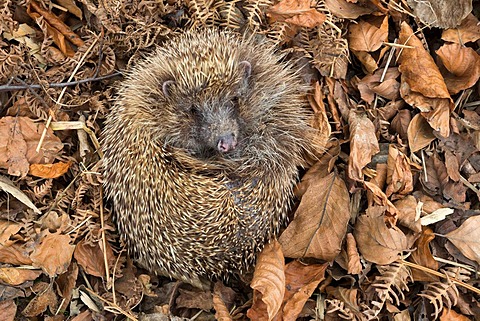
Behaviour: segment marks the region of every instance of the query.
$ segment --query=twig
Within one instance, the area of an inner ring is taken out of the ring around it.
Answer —
[[[97,81],[99,81],[119,76],[123,74],[120,72],[114,72],[114,73],[107,75],[96,77],[88,78],[76,81],[65,82],[61,83],[53,83],[48,85],[49,88],[60,88],[70,86],[74,86],[80,84]],[[44,88],[40,85],[32,84],[25,84],[19,85],[0,85],[0,92],[7,92],[23,90],[27,89],[31,90],[36,89],[40,89]]]

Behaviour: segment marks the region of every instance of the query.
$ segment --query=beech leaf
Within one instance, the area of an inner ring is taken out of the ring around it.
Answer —
[[[445,237],[457,247],[461,252],[465,256],[471,260],[475,261],[480,264],[480,228],[479,230],[480,222],[480,215],[476,215],[469,218],[457,229],[445,235]]]

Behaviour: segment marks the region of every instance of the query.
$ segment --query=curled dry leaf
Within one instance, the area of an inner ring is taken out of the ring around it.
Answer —
[[[454,1],[446,0],[424,0],[420,1],[416,0],[407,0],[407,2],[413,10],[413,14],[417,17],[424,23],[429,26],[443,28],[443,29],[456,27],[472,10],[472,0],[458,0]]]
[[[72,164],[72,162],[59,162],[52,164],[30,164],[29,174],[35,176],[43,178],[57,178],[61,176],[66,173]]]
[[[57,278],[55,282],[57,286],[57,290],[59,294],[62,298],[62,305],[60,308],[61,310],[65,310],[70,302],[72,296],[73,290],[75,287],[78,275],[78,271],[79,271],[77,263],[72,262],[66,272],[62,274]]]
[[[311,257],[331,261],[337,256],[341,249],[341,245],[346,233],[348,222],[350,218],[349,203],[349,196],[344,182],[334,172],[326,177],[319,178],[311,183],[303,197],[293,220],[279,238],[285,256],[294,258]]]
[[[425,118],[420,115],[422,114],[416,114],[408,126],[407,132],[409,147],[412,153],[416,152],[429,145],[436,138],[433,133],[433,130],[428,123]]]
[[[480,57],[478,53],[471,48],[458,44],[445,44],[436,51],[436,52],[441,62],[440,69],[444,78],[448,89],[451,94],[456,94],[462,90],[472,87],[477,82],[480,77]]]
[[[388,168],[387,175],[387,181],[386,181],[388,185],[385,193],[388,198],[393,194],[405,195],[410,194],[413,190],[413,176],[410,168],[410,164],[409,160],[406,155],[399,150],[395,145],[391,144],[389,146],[389,151],[387,163]]]
[[[375,127],[371,120],[363,113],[351,110],[349,114],[350,140],[350,152],[348,166],[348,174],[351,179],[359,181],[363,181],[363,176],[362,169],[371,162],[372,156],[376,154],[380,151],[377,138],[375,134]]]
[[[42,272],[38,270],[34,270],[24,269],[9,267],[0,268],[0,279],[2,283],[15,286],[23,283],[27,281],[32,281],[42,274]]]
[[[352,233],[348,233],[346,239],[346,243],[347,265],[347,273],[352,274],[360,274],[363,269],[360,259],[360,257],[357,249],[357,245],[354,237]]]
[[[375,94],[377,94],[387,99],[394,100],[398,99],[399,95],[399,91],[400,83],[396,79],[400,74],[397,68],[388,68],[384,78],[382,82],[379,82],[383,74],[384,69],[377,70],[372,74],[366,76],[359,81],[358,87],[361,96],[363,100],[370,104],[374,102]]]
[[[431,269],[437,271],[439,267],[438,262],[434,258],[430,249],[429,243],[435,238],[435,235],[431,229],[427,227],[423,229],[422,233],[415,243],[415,250],[410,254],[409,260],[417,264]],[[438,277],[431,274],[418,269],[413,269],[411,270],[414,281],[427,282],[436,282],[440,279]]]
[[[213,305],[216,312],[215,313],[215,319],[219,321],[231,321],[233,320],[225,304],[222,299],[219,295],[214,293],[213,296]]]
[[[420,218],[420,211],[417,211],[418,203],[414,196],[408,195],[401,199],[394,202],[394,206],[398,209],[398,220],[401,225],[407,227],[416,233],[422,233],[422,228]]]
[[[397,209],[380,188],[380,187],[372,182],[364,182],[364,184],[367,189],[371,194],[369,198],[371,202],[368,206],[378,206],[385,207],[385,211],[387,215],[387,218],[391,225],[396,225],[396,221],[398,216],[398,211]]]
[[[480,39],[480,24],[478,19],[471,12],[462,22],[457,28],[453,29],[444,30],[442,34],[442,38],[444,41],[456,43],[460,44],[464,44],[470,42],[474,42]]]
[[[301,27],[313,28],[322,24],[326,19],[326,15],[317,11],[311,0],[283,0],[270,8],[267,14],[270,18],[272,23],[277,21],[282,22],[286,22]]]
[[[356,24],[351,24],[349,27],[348,40],[350,49],[354,51],[361,51],[372,52],[378,50],[381,46],[388,38],[388,16],[371,18],[368,20],[361,20]]]
[[[285,293],[285,269],[284,258],[280,244],[275,240],[265,246],[258,258],[254,274],[253,279],[250,285],[254,290],[254,294],[252,307],[248,310],[247,315],[251,320],[272,320],[280,309]]]
[[[387,265],[397,260],[402,251],[408,250],[407,239],[404,233],[394,225],[390,229],[386,226],[384,217],[385,207],[376,206],[368,208],[365,215],[359,216],[354,229],[354,236],[360,252],[366,260],[381,265]]]
[[[43,123],[34,123],[31,119],[24,117],[4,117],[0,119],[0,167],[7,169],[10,175],[19,176],[24,176],[28,173],[29,165],[34,163],[41,164],[52,163],[58,153],[63,147],[62,142],[54,135],[52,130],[48,129],[41,149],[37,154],[36,147],[45,128]]]
[[[286,293],[283,301],[282,314],[282,320],[296,320],[301,312],[305,304],[319,284],[324,278],[325,271],[328,266],[328,263],[307,265],[297,261],[293,261],[285,266],[285,273],[286,279],[285,283],[286,287]]]
[[[69,235],[54,234],[46,233],[39,244],[35,248],[33,252],[30,256],[35,267],[41,267],[44,272],[51,277],[54,277],[65,272],[70,264],[75,247],[76,246],[69,244],[72,240]]]
[[[469,218],[457,229],[444,236],[457,247],[461,252],[465,256],[471,260],[480,263],[480,229],[478,228],[480,225],[480,215],[476,215]]]
[[[399,58],[401,77],[400,93],[403,99],[409,104],[419,109],[432,128],[440,132],[441,136],[448,137],[450,133],[450,111],[455,107],[446,86],[443,78],[437,66],[430,55],[423,47],[422,43],[414,34],[410,26],[406,22],[402,22],[399,38],[400,43],[414,48],[403,48]]]

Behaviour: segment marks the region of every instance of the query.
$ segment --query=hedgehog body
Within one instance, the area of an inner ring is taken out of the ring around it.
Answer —
[[[120,85],[117,99],[108,117],[103,134],[104,176],[107,195],[112,201],[120,234],[139,263],[151,271],[195,284],[202,278],[217,278],[233,272],[242,271],[252,263],[259,250],[276,235],[285,218],[293,196],[292,190],[298,175],[298,166],[303,166],[305,154],[311,149],[309,135],[312,130],[308,124],[310,113],[307,108],[305,88],[292,68],[272,46],[227,32],[205,30],[189,32],[172,39],[137,65]]]

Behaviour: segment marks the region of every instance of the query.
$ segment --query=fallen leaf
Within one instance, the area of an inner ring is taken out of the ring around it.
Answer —
[[[448,137],[450,133],[450,112],[455,107],[446,86],[443,78],[437,66],[428,52],[424,49],[421,41],[416,37],[408,24],[404,21],[401,25],[401,29],[398,42],[414,48],[404,48],[399,58],[401,77],[400,93],[403,99],[409,104],[419,109],[430,125],[433,129],[439,131],[443,137]]]
[[[40,282],[35,284],[34,291],[36,295],[28,304],[22,312],[23,315],[27,317],[33,317],[40,316],[49,306],[51,312],[55,312],[55,309],[58,301],[53,289],[52,285],[44,282]]]
[[[370,14],[374,12],[378,9],[368,3],[364,6],[355,4],[345,0],[326,0],[325,5],[333,15],[339,18],[350,19],[355,19],[363,15]]]
[[[438,272],[439,264],[434,258],[430,249],[430,242],[435,238],[435,234],[433,233],[432,229],[428,228],[424,228],[420,236],[415,243],[415,250],[411,254],[409,258],[410,261],[421,266],[429,268]],[[418,269],[411,269],[412,275],[414,281],[427,282],[437,282],[439,278],[430,273],[428,273]]]
[[[431,27],[448,28],[456,27],[472,10],[472,0],[459,0],[455,1],[437,0],[424,0],[420,1],[414,0],[407,0],[407,2],[413,10],[413,14],[421,20],[425,24]]]
[[[387,215],[387,219],[389,220],[391,225],[396,225],[397,215],[398,217],[398,211],[391,201],[388,198],[382,190],[375,184],[371,182],[364,182],[364,184],[367,189],[371,194],[369,206],[377,206],[384,207]]]
[[[348,233],[346,237],[346,243],[347,265],[347,273],[350,274],[360,274],[363,269],[360,258],[360,256],[357,249],[357,245],[354,237],[352,233]]]
[[[35,176],[43,178],[57,178],[61,176],[66,173],[72,164],[71,162],[58,162],[53,164],[31,164],[29,170],[29,174]]]
[[[422,233],[422,227],[420,219],[420,211],[417,212],[418,203],[414,196],[408,195],[402,199],[395,201],[394,205],[398,211],[398,222],[403,226],[407,227],[416,233]]]
[[[28,172],[30,164],[36,163],[41,164],[52,163],[58,153],[63,147],[62,142],[54,135],[52,130],[48,129],[41,149],[37,154],[36,147],[45,128],[43,123],[34,123],[31,119],[24,117],[4,117],[0,119],[0,168],[8,169],[8,174],[16,176],[25,176]]]
[[[397,68],[388,68],[386,73],[382,82],[380,80],[384,72],[384,69],[377,70],[372,74],[368,75],[361,79],[358,85],[358,89],[363,100],[369,103],[369,104],[373,103],[376,94],[388,99],[393,100],[398,99],[399,95],[399,91],[400,83],[396,79],[400,74]]]
[[[435,136],[433,134],[433,130],[428,123],[425,118],[420,115],[422,114],[416,114],[413,118],[408,126],[408,131],[407,129],[409,147],[412,153],[416,152],[429,145],[433,141],[435,140]]]
[[[41,267],[49,277],[54,277],[65,272],[70,264],[75,247],[76,246],[69,244],[72,240],[69,235],[54,234],[46,233],[39,244],[35,247],[33,252],[30,256],[35,267]]]
[[[422,227],[423,226],[427,226],[438,222],[443,220],[449,215],[453,214],[454,210],[450,208],[440,208],[429,214],[424,216],[420,219]]]
[[[377,154],[380,150],[375,132],[375,127],[371,121],[366,115],[366,114],[352,110],[349,114],[350,138],[350,150],[348,166],[348,175],[352,180],[363,181],[363,175],[362,171],[365,166],[370,163],[373,155]]]
[[[331,261],[337,256],[341,249],[341,245],[346,233],[348,222],[350,218],[349,205],[349,196],[344,182],[334,172],[326,177],[319,178],[310,185],[303,197],[293,220],[279,238],[285,256],[293,258],[311,257]]]
[[[402,251],[408,250],[406,235],[401,230],[394,226],[390,228],[386,226],[384,217],[385,207],[376,206],[374,207],[369,207],[364,215],[360,215],[357,220],[354,230],[354,236],[360,252],[363,256],[365,260],[381,265],[387,265],[397,260]]]
[[[385,193],[388,198],[394,194],[405,195],[410,194],[413,190],[413,175],[410,168],[410,164],[409,160],[406,155],[399,150],[395,145],[391,144],[389,146],[389,153],[387,163],[388,168],[387,175],[387,181],[386,181],[388,185]]]
[[[74,256],[78,263],[88,274],[99,277],[105,277],[106,273],[105,268],[104,254],[98,242],[94,245],[87,244],[86,242],[82,240],[76,246]],[[107,259],[109,266],[113,266],[115,261],[115,257],[111,248],[107,241]]]
[[[471,13],[462,21],[462,22],[457,28],[444,30],[442,34],[442,40],[446,41],[460,44],[464,44],[470,42],[474,42],[480,39],[480,26],[478,18]]]
[[[360,20],[355,24],[350,24],[348,36],[350,50],[372,52],[378,50],[388,38],[388,16],[371,18],[368,20]]]
[[[0,279],[3,283],[15,286],[23,283],[27,281],[32,281],[36,279],[43,273],[38,270],[34,270],[24,269],[9,267],[4,267],[0,269]]]
[[[75,287],[78,275],[78,266],[76,263],[72,262],[66,272],[58,276],[55,282],[57,286],[57,290],[62,299],[62,305],[59,310],[65,310],[68,306],[70,302],[72,295],[73,291]]]
[[[436,51],[441,63],[439,64],[440,70],[445,80],[445,82],[449,91],[452,95],[469,88],[476,84],[480,76],[480,56],[474,49],[458,44],[445,44]]]
[[[480,215],[470,217],[459,227],[455,230],[445,235],[445,237],[457,247],[461,252],[465,256],[471,260],[480,263],[480,229],[478,228],[480,225]]]
[[[286,288],[281,315],[281,320],[296,320],[301,312],[305,304],[319,284],[324,278],[325,271],[329,264],[328,263],[307,265],[297,261],[293,261],[285,266],[285,274],[286,278],[285,283]]]
[[[460,314],[456,312],[452,309],[445,309],[445,307],[442,311],[442,313],[439,318],[440,321],[469,321],[472,320],[468,317],[462,314]]]
[[[0,321],[14,321],[17,309],[17,307],[14,301],[15,300],[6,300],[0,302],[0,311],[3,311],[0,315]]]
[[[321,13],[313,6],[311,0],[282,0],[268,9],[267,16],[271,19],[271,23],[279,21],[284,21],[291,24],[302,27],[311,28],[321,25],[326,19],[325,14]]]
[[[247,316],[252,320],[272,320],[280,309],[285,293],[285,267],[283,254],[280,244],[275,240],[268,243],[260,254],[259,254],[253,278],[250,285],[254,290],[252,307],[247,312]]]

